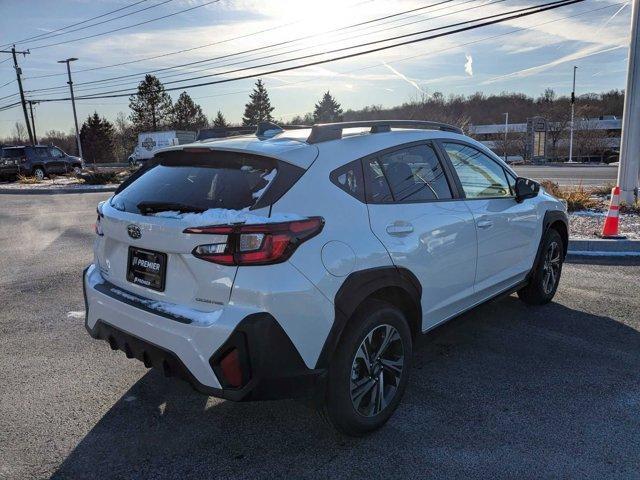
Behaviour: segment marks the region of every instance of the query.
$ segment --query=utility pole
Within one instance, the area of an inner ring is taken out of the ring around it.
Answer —
[[[21,99],[22,107],[26,125],[31,145],[35,144],[29,120],[26,106],[26,102],[23,89],[21,77],[22,72],[18,64],[17,59],[17,54],[25,55],[30,53],[29,50],[23,51],[16,51],[14,44],[10,51],[6,50],[1,50],[0,53],[11,53],[13,58],[14,64],[14,68],[16,72],[18,86]]]
[[[576,77],[576,72],[578,67],[574,65],[573,70],[573,86],[571,96],[571,110],[570,133],[569,156],[569,163],[573,163],[573,146],[574,128],[575,106],[575,99]]]
[[[38,143],[36,132],[34,115],[33,110],[33,105],[37,103],[39,102],[37,102],[32,100],[28,100],[29,107],[31,119],[32,130],[33,134],[34,144]]]
[[[617,184],[621,189],[620,201],[632,204],[638,195],[638,190],[640,167],[640,58],[637,58],[640,54],[640,0],[634,0],[632,8],[632,19],[627,81],[625,93],[625,100],[623,117],[620,156]]]
[[[509,114],[507,111],[506,113],[504,113],[505,118],[505,122],[504,143],[504,158],[505,164],[507,161],[507,142],[508,132]]]
[[[77,146],[78,152],[79,157],[82,158],[82,151],[80,138],[78,126],[77,118],[73,88],[73,83],[71,77],[70,62],[78,60],[77,58],[69,58],[67,59],[58,61],[58,63],[66,63],[67,67],[68,79],[68,84],[70,88],[70,93],[72,105],[76,135]]]

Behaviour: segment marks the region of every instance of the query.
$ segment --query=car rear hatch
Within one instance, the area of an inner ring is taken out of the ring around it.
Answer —
[[[290,187],[305,170],[272,158],[251,154],[200,149],[186,149],[163,152],[124,183],[110,200],[99,207],[97,231],[96,261],[105,279],[122,292],[122,296],[132,293],[147,299],[204,311],[212,311],[229,301],[237,266],[212,263],[195,257],[193,253],[200,244],[214,245],[226,243],[227,235],[184,233],[187,228],[214,225],[226,225],[246,222],[255,223],[261,218],[269,216],[270,205]]]

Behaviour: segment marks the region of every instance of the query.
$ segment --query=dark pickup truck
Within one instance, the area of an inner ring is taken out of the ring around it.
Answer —
[[[0,156],[0,165],[7,165],[12,169],[17,164],[18,171],[6,175],[15,177],[18,173],[24,175],[32,175],[41,180],[50,174],[60,174],[72,172],[78,172],[82,169],[83,165],[82,159],[67,154],[57,147],[53,146],[37,146],[25,146],[3,147]],[[0,167],[0,175],[4,175],[2,173]]]

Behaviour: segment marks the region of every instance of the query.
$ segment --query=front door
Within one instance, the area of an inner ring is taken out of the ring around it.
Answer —
[[[538,215],[534,202],[516,202],[514,193],[515,179],[501,164],[479,149],[465,143],[443,141],[442,146],[453,166],[465,195],[465,202],[473,215],[477,231],[478,245],[478,254],[475,284],[476,294],[481,298],[491,296],[522,280],[532,267],[540,235]]]
[[[455,199],[447,175],[433,145],[423,142],[393,149],[365,159],[364,164],[368,208],[372,230],[387,249],[395,265],[410,270],[418,279],[422,286],[423,330],[427,330],[468,307],[472,301],[474,280],[476,268],[476,235],[473,217],[464,201]]]

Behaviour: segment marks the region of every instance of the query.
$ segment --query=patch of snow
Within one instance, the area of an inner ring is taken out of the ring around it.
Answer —
[[[110,291],[115,294],[133,302],[138,303],[154,310],[190,320],[192,325],[203,326],[208,326],[216,322],[222,314],[222,309],[211,312],[206,312],[167,302],[141,298],[115,287],[111,287]]]
[[[277,173],[277,169],[273,169],[267,174],[262,177],[267,183],[263,188],[257,191],[252,194],[252,198],[257,199],[259,199],[264,192],[269,186],[271,182],[275,177]]]
[[[85,315],[85,312],[83,311],[71,311],[67,313],[67,318],[82,319],[84,319]]]
[[[303,220],[305,217],[296,214],[276,213],[269,217],[252,214],[245,210],[233,210],[218,208],[214,208],[201,213],[182,213],[175,211],[158,212],[153,215],[166,218],[175,218],[191,224],[194,226],[217,225],[244,224],[256,224],[275,223],[299,220]]]

